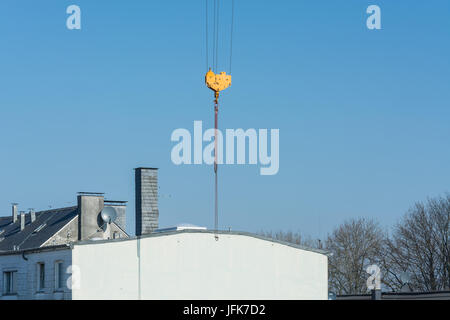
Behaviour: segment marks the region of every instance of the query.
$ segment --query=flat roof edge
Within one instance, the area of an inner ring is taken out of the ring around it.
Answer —
[[[292,247],[298,249],[312,252],[322,254],[327,256],[331,253],[327,250],[312,248],[295,244],[288,242],[275,239],[248,232],[240,231],[225,231],[205,230],[201,230],[185,229],[183,230],[177,230],[162,232],[157,232],[145,235],[137,236],[126,238],[117,239],[101,240],[87,240],[75,242],[73,244],[74,246],[79,245],[86,245],[100,243],[104,243],[126,241],[156,237],[175,235],[175,234],[190,233],[217,234],[222,235],[238,235],[252,237],[258,239]]]

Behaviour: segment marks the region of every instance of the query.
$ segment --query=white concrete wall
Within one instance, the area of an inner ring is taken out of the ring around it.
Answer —
[[[52,299],[71,299],[71,290],[65,286],[63,291],[55,289],[55,261],[62,261],[65,271],[71,264],[72,258],[71,249],[65,250],[60,250],[25,254],[26,261],[21,254],[5,255],[0,255],[0,284],[1,300],[13,300]],[[12,295],[4,295],[3,272],[6,271],[16,271],[16,294]],[[45,262],[45,289],[38,293],[38,274],[37,263]],[[64,273],[64,284],[71,275]]]
[[[156,236],[115,242],[75,245],[73,252],[73,263],[79,266],[81,271],[81,287],[72,291],[73,299],[254,299],[328,299],[327,277],[327,259],[325,255],[245,235],[231,234],[221,234],[218,242],[211,233],[194,233],[190,232]]]
[[[73,299],[138,299],[138,262],[136,246],[136,240],[127,240],[102,243],[98,243],[94,242],[88,245],[75,245],[72,251],[72,258],[73,264],[79,269],[79,286],[74,286],[72,292]]]

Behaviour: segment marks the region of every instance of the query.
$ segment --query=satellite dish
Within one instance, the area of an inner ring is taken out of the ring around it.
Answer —
[[[101,213],[101,217],[104,222],[108,224],[115,221],[117,217],[117,213],[115,209],[111,207],[104,207],[104,208]]]

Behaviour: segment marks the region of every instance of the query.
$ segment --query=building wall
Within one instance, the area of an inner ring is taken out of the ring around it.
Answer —
[[[76,217],[72,220],[65,226],[46,241],[41,247],[54,246],[68,244],[73,242],[78,241],[78,217]],[[114,236],[117,238],[128,238],[129,236],[121,229],[114,223],[111,223],[106,230],[106,233],[95,233],[98,237],[99,235],[105,239],[110,238],[114,238]]]
[[[73,242],[78,240],[78,216],[77,216],[73,219],[60,230],[47,240],[41,247],[48,246],[52,246],[66,244]]]
[[[105,207],[111,207],[115,209],[117,214],[117,217],[114,223],[123,230],[126,230],[126,207],[127,206],[123,205],[105,204]]]
[[[117,241],[102,243],[94,240],[93,244],[87,245],[75,245],[72,254],[73,263],[78,266],[80,273],[80,282],[78,288],[74,287],[72,291],[72,295],[73,299],[138,299],[138,263],[136,245],[136,241]]]
[[[109,231],[109,237],[110,239],[125,238],[129,238],[128,234],[122,229],[118,227],[115,223],[111,223],[109,226],[110,230]]]
[[[72,255],[70,249],[59,250],[31,253],[20,254],[0,255],[0,268],[1,274],[0,278],[1,300],[13,300],[52,299],[71,299],[71,290],[66,286],[61,290],[55,289],[55,262],[60,260],[63,264],[63,268],[65,272],[72,263]],[[16,271],[16,294],[10,295],[6,295],[4,289],[4,279],[3,275],[5,271]],[[38,287],[38,270],[37,263],[45,263],[45,288],[39,292]],[[66,284],[71,274],[64,272],[63,282]]]
[[[327,259],[325,255],[246,235],[234,234],[219,234],[219,241],[214,240],[214,234],[203,232],[187,232],[179,233],[154,235],[131,240],[75,244],[73,251],[73,261],[81,270],[80,288],[73,290],[73,299],[262,299],[328,299],[327,274]],[[95,260],[95,269],[91,262]]]

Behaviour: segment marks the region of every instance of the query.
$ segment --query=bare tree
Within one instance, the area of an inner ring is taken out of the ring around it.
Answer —
[[[346,294],[359,294],[368,292],[366,283],[369,276],[366,272],[366,268],[372,264],[381,264],[383,244],[385,239],[385,234],[379,225],[376,221],[361,218],[348,220],[338,227],[328,237],[325,248],[331,252],[329,259],[329,289],[339,295]]]
[[[274,233],[271,231],[261,231],[257,233],[265,237],[295,244],[309,247],[314,248],[321,248],[321,240],[314,241],[311,237],[302,236],[300,232],[296,232],[288,231],[289,232],[279,231]]]
[[[402,274],[409,274],[409,286],[411,290],[424,291],[448,290],[450,286],[450,249],[449,244],[450,228],[450,195],[429,200],[425,203],[418,202],[409,210],[400,223],[395,226],[392,237],[386,240],[386,246],[384,260],[384,265],[386,272],[385,282],[392,290],[397,291],[405,285],[405,280]]]
[[[365,271],[370,264],[376,264],[381,270],[381,278],[384,290],[389,289],[396,292],[406,289],[416,291],[427,291],[450,290],[450,193],[444,197],[429,199],[424,203],[418,202],[409,210],[400,222],[393,229],[392,235],[388,236],[382,229],[379,224],[369,219],[360,218],[347,221],[333,230],[325,242],[325,249],[329,251],[329,289],[339,295],[346,294],[359,294],[367,292],[367,280],[369,275]],[[299,233],[279,231],[275,233],[269,232],[260,232],[261,235],[279,240],[322,249],[321,241],[314,241],[310,238],[305,238]]]

